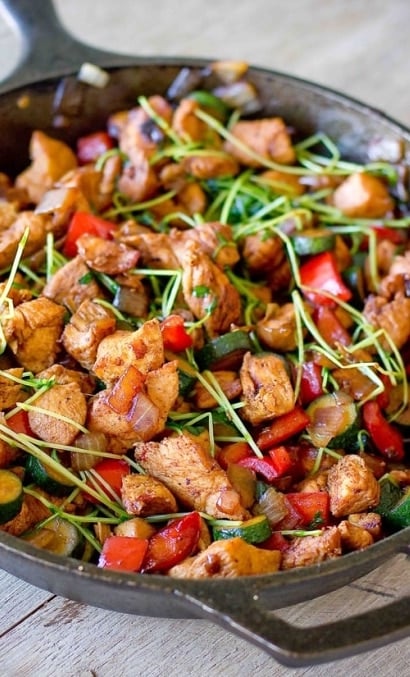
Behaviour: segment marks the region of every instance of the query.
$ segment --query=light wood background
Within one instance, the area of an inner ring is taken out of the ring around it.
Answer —
[[[309,79],[343,91],[385,112],[410,126],[410,2],[406,0],[253,0],[246,2],[230,0],[54,0],[64,23],[78,38],[95,46],[125,53],[202,56],[216,58],[237,58]],[[263,652],[206,621],[152,619],[135,617],[96,609],[53,596],[0,571],[0,677],[218,677],[283,676],[336,677],[376,675],[382,677],[408,676],[410,661],[410,641],[404,640],[383,648],[324,666],[290,669],[279,665]],[[401,556],[365,578],[327,596],[282,612],[285,618],[293,623],[316,624],[379,605],[410,590],[410,562]],[[0,78],[10,71],[19,58],[20,42],[0,14]]]

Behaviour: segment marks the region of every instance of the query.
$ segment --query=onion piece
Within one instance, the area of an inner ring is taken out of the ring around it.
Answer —
[[[215,88],[212,93],[219,98],[228,106],[239,110],[243,113],[248,114],[258,112],[261,108],[261,101],[259,100],[257,92],[255,88],[251,83],[244,81],[239,81],[228,85]]]
[[[273,487],[268,487],[259,500],[254,509],[255,514],[264,514],[267,518],[271,526],[275,526],[277,524],[288,514],[288,510],[286,506],[285,495],[279,492]]]
[[[229,84],[236,82],[247,72],[249,67],[247,62],[243,61],[223,60],[212,63],[211,68],[212,72],[219,78],[222,83]]]
[[[74,443],[74,447],[78,447],[79,451],[70,451],[70,461],[72,469],[77,472],[93,468],[101,459],[99,452],[107,452],[107,438],[103,433],[97,432],[91,432],[93,433],[82,434],[78,435]]]
[[[145,393],[141,391],[134,397],[132,409],[127,415],[127,419],[131,424],[134,430],[139,433],[144,440],[153,436],[157,431],[160,418],[158,407],[153,403]]]

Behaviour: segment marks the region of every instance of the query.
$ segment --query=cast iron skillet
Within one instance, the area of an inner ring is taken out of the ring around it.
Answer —
[[[153,575],[132,575],[108,571],[69,558],[63,559],[35,548],[21,540],[0,532],[0,567],[37,586],[68,598],[112,610],[141,615],[174,618],[204,617],[258,645],[281,662],[290,665],[306,665],[343,657],[403,638],[410,633],[410,597],[401,598],[379,609],[318,627],[300,628],[289,625],[274,614],[273,610],[318,596],[342,586],[364,575],[400,552],[410,554],[410,528],[375,544],[370,548],[317,566],[264,576],[218,581],[175,580]],[[27,147],[32,130],[38,128],[71,143],[80,135],[102,127],[110,112],[133,106],[139,94],[165,93],[181,68],[188,67],[200,75],[206,72],[207,60],[180,58],[136,58],[101,52],[75,41],[60,25],[50,0],[0,0],[0,5],[19,29],[23,44],[23,53],[19,67],[0,87],[0,171],[19,172],[28,162]],[[250,68],[250,78],[259,90],[265,115],[280,115],[304,136],[320,129],[331,136],[351,160],[366,161],[369,142],[375,138],[400,139],[410,151],[410,132],[383,114],[336,92],[293,77],[259,68]],[[102,90],[79,83],[75,74],[85,60],[107,68],[111,76],[108,86]]]

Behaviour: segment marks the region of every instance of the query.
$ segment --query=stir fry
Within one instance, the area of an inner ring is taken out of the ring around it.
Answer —
[[[31,164],[17,177],[0,176],[0,410],[0,529],[47,550],[114,569],[184,578],[234,577],[269,573],[317,563],[368,547],[397,530],[410,526],[410,459],[405,441],[410,420],[408,385],[410,346],[410,250],[407,232],[410,225],[406,166],[400,146],[375,142],[368,165],[345,161],[333,141],[321,132],[301,140],[280,117],[258,117],[258,96],[246,78],[246,64],[218,64],[213,67],[221,85],[212,92],[201,89],[139,98],[133,109],[112,114],[106,128],[79,138],[75,149],[39,130],[33,133],[30,145]]]

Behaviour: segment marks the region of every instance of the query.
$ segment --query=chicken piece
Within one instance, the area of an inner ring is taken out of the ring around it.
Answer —
[[[94,279],[90,278],[90,270],[78,255],[66,264],[57,270],[56,272],[46,284],[42,292],[44,296],[67,308],[74,313],[85,300],[93,300],[97,298],[104,298],[104,294]]]
[[[92,211],[90,205],[83,194],[78,188],[61,186],[59,187],[54,187],[45,192],[35,211],[36,214],[47,215],[50,219],[51,225],[51,229],[55,237],[60,237],[64,235],[68,226],[70,220],[75,211],[88,212]]]
[[[358,525],[356,525],[349,521],[343,520],[337,526],[340,534],[342,547],[344,551],[352,551],[365,549],[374,543],[374,540],[370,532]]]
[[[233,233],[230,225],[216,222],[198,224],[195,228],[183,231],[174,228],[170,230],[169,238],[172,248],[177,253],[183,251],[187,242],[191,241],[197,243],[204,253],[210,256],[212,259],[222,270],[227,267],[232,267],[239,261],[240,257],[237,247],[233,239]]]
[[[3,319],[2,325],[5,337],[10,348],[15,355],[18,363],[26,369],[35,373],[53,364],[59,349],[59,340],[63,329],[64,311],[63,307],[43,297],[38,298],[21,304],[15,309],[12,318]]]
[[[208,180],[214,178],[231,177],[237,175],[240,168],[239,164],[235,158],[228,154],[214,151],[211,155],[211,151],[205,155],[195,154],[186,156],[182,161],[182,165],[187,174],[191,175],[200,180]]]
[[[229,141],[225,142],[224,146],[225,150],[236,158],[241,163],[247,166],[254,167],[260,167],[263,161],[260,160],[251,155],[243,146],[244,144],[253,153],[268,161],[272,160],[281,164],[292,164],[295,160],[295,152],[292,146],[290,137],[285,124],[281,118],[276,117],[247,121],[243,120],[238,122],[230,129],[230,133],[239,144]]]
[[[148,397],[158,409],[159,413],[159,429],[162,430],[168,417],[169,413],[176,402],[179,394],[179,387],[178,364],[177,360],[173,360],[156,369],[149,371],[145,380],[145,387]]]
[[[139,232],[141,233],[130,234],[123,237],[121,234],[121,240],[136,248],[140,253],[143,266],[150,268],[176,270],[180,268],[178,260],[172,249],[171,243],[169,235],[161,233],[151,233]]]
[[[87,395],[92,394],[95,388],[95,384],[94,380],[90,374],[67,368],[60,364],[53,364],[52,366],[37,373],[37,378],[42,379],[53,379],[55,384],[65,385],[74,383],[78,385],[83,393]]]
[[[78,190],[88,204],[92,206],[94,210],[101,211],[109,206],[111,199],[111,194],[106,192],[104,193],[101,192],[101,184],[103,177],[102,171],[95,168],[93,164],[89,164],[84,166],[78,167],[64,175],[60,180],[55,183],[56,187],[69,188]]]
[[[382,521],[381,516],[377,513],[370,512],[366,513],[353,513],[348,516],[348,522],[367,531],[372,536],[373,540],[377,540],[381,537],[382,533]]]
[[[333,205],[345,215],[349,217],[374,218],[386,216],[393,208],[394,203],[384,183],[378,178],[371,175],[361,172],[352,174],[333,192],[332,199]]]
[[[363,372],[356,368],[352,367],[351,369],[343,368],[332,370],[332,376],[342,390],[348,394],[357,401],[361,401],[363,399],[367,399],[370,394],[375,390],[375,384]]]
[[[18,211],[13,203],[6,201],[2,201],[0,198],[0,232],[5,231],[10,228],[15,221],[18,215]]]
[[[150,515],[176,513],[178,507],[174,496],[164,484],[158,480],[148,475],[142,475],[135,473],[124,476],[122,481],[121,496],[124,507],[129,514],[145,517]]]
[[[141,328],[134,332],[122,330],[118,330],[103,339],[98,346],[96,359],[93,369],[94,374],[107,384],[113,384],[123,373],[128,366],[132,364],[143,374],[147,374],[149,371],[160,368],[164,362],[164,352],[162,336],[159,321],[155,318],[144,323]]]
[[[296,488],[298,492],[303,492],[307,493],[316,492],[327,492],[327,471],[323,471],[317,473],[314,475],[307,477],[297,484]]]
[[[159,177],[162,185],[165,190],[174,190],[178,191],[186,185],[188,180],[186,173],[183,167],[182,163],[170,162],[163,167],[159,172]]]
[[[204,326],[210,338],[229,331],[232,324],[239,324],[241,316],[241,299],[238,291],[230,282],[228,278],[208,256],[198,249],[194,242],[187,242],[186,247],[177,253],[182,269],[182,288],[185,301],[193,314],[198,319],[208,318],[204,320]],[[204,293],[199,294],[195,292],[199,287]]]
[[[385,331],[398,349],[400,349],[406,344],[410,337],[410,298],[405,297],[402,292],[397,292],[391,301],[387,301],[384,297],[371,295],[366,300],[363,311],[364,318],[377,329],[380,328]],[[390,343],[382,336],[379,340],[383,349],[390,353],[391,351]]]
[[[196,556],[188,558],[168,571],[168,575],[174,578],[200,579],[205,578],[236,578],[240,576],[247,576],[269,574],[279,570],[282,556],[278,550],[264,550],[247,543],[239,537],[225,540],[216,541]]]
[[[352,454],[348,454],[339,460],[335,465],[330,468],[328,475],[328,488],[330,496],[330,509],[332,514],[336,517],[343,517],[352,513],[367,511],[378,504],[380,499],[380,486],[372,472],[361,457]]]
[[[247,513],[240,503],[240,498],[230,483],[225,472],[211,456],[208,449],[201,440],[184,431],[181,435],[165,437],[162,441],[135,445],[135,457],[147,473],[162,481],[182,504],[192,509],[205,512],[213,517],[237,520],[246,519]]]
[[[0,411],[14,407],[17,402],[23,401],[28,397],[28,393],[24,391],[22,385],[14,380],[13,378],[22,379],[24,368],[11,368],[2,371],[0,375]]]
[[[143,108],[139,106],[127,112],[124,122],[119,131],[119,148],[126,154],[130,156],[137,149],[141,149],[150,157],[156,149],[158,145],[164,138],[164,134],[162,130]],[[148,103],[155,113],[167,123],[170,124],[173,112],[171,106],[163,97],[156,95],[148,98]]]
[[[266,275],[266,283],[273,294],[280,292],[288,293],[290,287],[293,282],[293,273],[288,260],[286,258]]]
[[[149,158],[143,150],[134,150],[130,158],[130,163],[125,166],[118,181],[118,189],[134,203],[138,203],[148,199],[154,196],[159,186],[155,173],[149,162]]]
[[[16,187],[26,189],[30,198],[33,203],[38,203],[46,191],[53,186],[53,184],[65,174],[77,166],[77,160],[75,154],[64,142],[51,138],[41,131],[37,130],[32,133],[29,150],[32,164],[16,178]]]
[[[341,537],[337,527],[331,527],[323,530],[320,535],[314,536],[306,536],[293,539],[289,548],[283,552],[282,561],[282,569],[288,569],[316,564],[327,560],[336,558],[342,554],[341,543]]]
[[[300,196],[306,191],[306,187],[303,184],[300,176],[276,170],[267,170],[258,175],[258,179],[261,183],[265,184],[273,189],[276,194],[283,195],[287,195],[291,197]]]
[[[243,393],[242,399],[245,405],[241,410],[241,415],[253,425],[261,423],[291,411],[294,407],[294,393],[283,359],[273,354],[264,354],[252,355],[249,351],[244,357],[240,372],[240,377]]]
[[[213,372],[213,375],[218,382],[221,388],[229,401],[233,400],[240,396],[242,392],[241,383],[236,371],[220,370]],[[218,403],[204,386],[199,382],[195,384],[194,395],[195,406],[200,409],[208,410],[217,407]]]
[[[242,252],[242,256],[250,272],[260,276],[271,271],[279,266],[285,259],[285,254],[282,241],[277,236],[265,238],[263,234],[259,234],[246,237],[243,243]]]
[[[25,494],[22,507],[19,513],[11,520],[0,525],[0,529],[14,536],[20,536],[25,532],[32,528],[39,522],[50,516],[50,510],[46,507],[38,500],[32,496]]]
[[[116,320],[112,313],[99,304],[87,299],[79,307],[72,316],[69,322],[65,327],[62,336],[62,342],[68,354],[72,356],[85,370],[90,371],[92,368],[96,359],[98,346],[103,339],[114,332],[116,327]]]
[[[282,352],[286,352],[294,350],[297,346],[296,323],[295,313],[293,303],[287,303],[281,306],[275,303],[269,305],[266,312],[265,317],[256,323],[256,333],[262,344],[275,351]]]
[[[176,204],[172,207],[171,212],[180,211],[191,216],[204,213],[207,205],[207,200],[206,195],[199,183],[192,182],[188,182],[185,186],[181,187],[174,200]],[[154,205],[152,210],[155,216],[161,208],[161,203],[157,205]],[[186,226],[185,222],[181,221],[184,228]]]
[[[24,256],[28,256],[40,249],[45,245],[48,227],[51,224],[47,215],[36,214],[30,211],[25,211],[20,213],[12,224],[5,230],[0,231],[0,268],[6,268],[11,265],[15,257],[18,246],[26,230],[28,230],[28,237],[24,249]]]
[[[56,384],[36,399],[35,406],[45,411],[43,412],[32,410],[28,412],[29,423],[32,430],[38,437],[52,444],[57,443],[71,445],[79,431],[78,426],[84,426],[87,414],[87,406],[85,397],[77,383],[72,382],[64,385]]]
[[[193,99],[183,98],[179,104],[174,113],[172,121],[172,128],[180,138],[186,141],[200,141],[206,139],[209,135],[209,127],[194,114],[200,107],[198,103]]]
[[[394,296],[398,292],[404,293],[406,296],[406,285],[410,279],[410,251],[406,251],[403,256],[396,256],[390,261],[390,265],[386,272],[389,272],[382,280],[380,284],[379,291],[380,295],[388,299]]]
[[[135,267],[139,258],[139,252],[123,244],[107,240],[106,239],[88,234],[84,234],[78,238],[76,242],[78,254],[84,261],[89,268],[110,275],[115,275],[123,273]]]
[[[112,196],[116,188],[117,182],[122,170],[122,161],[120,155],[115,155],[107,158],[102,169],[101,179],[99,189],[99,194],[98,205],[107,204],[111,204]]]

